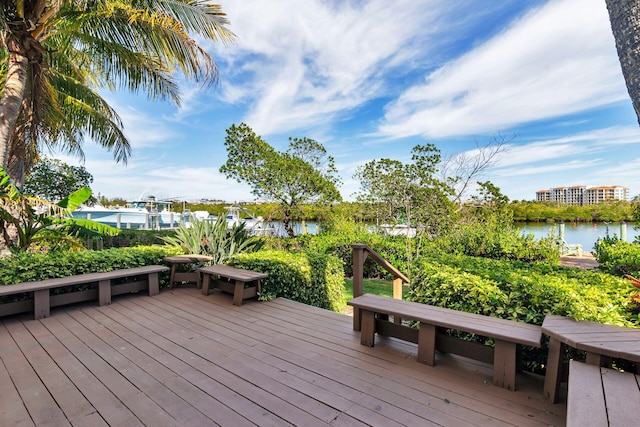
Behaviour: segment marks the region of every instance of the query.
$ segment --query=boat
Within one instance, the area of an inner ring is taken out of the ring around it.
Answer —
[[[180,214],[175,212],[171,212],[171,202],[167,201],[158,201],[154,196],[150,196],[146,199],[129,202],[126,207],[107,207],[97,204],[90,206],[82,205],[72,213],[72,217],[82,219],[88,219],[118,228],[154,230],[173,228],[177,227],[180,222]]]
[[[382,234],[390,236],[399,236],[416,237],[417,233],[417,228],[413,227],[406,224],[383,224],[379,226]]]
[[[244,224],[246,230],[253,235],[271,235],[275,234],[275,229],[266,225],[262,216],[254,217],[247,209],[240,205],[235,204],[230,206],[225,207],[226,211],[225,218],[229,229],[240,224]],[[190,211],[186,210],[183,214],[183,221],[186,227],[191,226],[191,222],[195,220],[200,221],[216,221],[218,217],[210,214],[206,211]]]

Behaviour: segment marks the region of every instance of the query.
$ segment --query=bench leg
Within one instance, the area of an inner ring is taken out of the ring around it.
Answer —
[[[158,273],[150,273],[148,276],[148,284],[149,296],[154,296],[159,294],[159,280]]]
[[[597,353],[590,352],[586,352],[586,356],[585,363],[601,367],[611,367],[611,358]]]
[[[170,277],[169,283],[169,287],[170,289],[173,288],[177,266],[177,264],[173,263],[172,262]]]
[[[50,316],[50,291],[51,290],[47,289],[40,290],[34,291],[33,299],[34,305],[34,319],[41,319]]]
[[[112,300],[111,289],[111,281],[107,279],[108,280],[103,280],[99,281],[98,286],[99,306],[110,305]]]
[[[244,288],[245,282],[239,280],[235,280],[235,283],[233,299],[233,304],[237,306],[241,306],[243,302],[243,298]]]
[[[544,383],[544,399],[552,403],[558,403],[559,399],[560,373],[561,363],[562,365],[563,344],[558,340],[552,337],[551,336],[549,344],[548,360],[546,369],[546,373]]]
[[[515,343],[498,340],[495,340],[494,357],[494,372],[493,381],[495,385],[514,391],[516,390],[516,374],[517,346]]]
[[[373,347],[375,338],[375,313],[371,311],[364,310],[360,310],[361,330],[361,344],[366,346]]]
[[[202,273],[203,278],[202,281],[202,294],[204,295],[208,295],[209,293],[210,279],[210,274],[206,273]]]
[[[418,338],[418,361],[422,363],[432,366],[435,364],[436,336],[436,327],[430,324],[420,323],[420,326]]]

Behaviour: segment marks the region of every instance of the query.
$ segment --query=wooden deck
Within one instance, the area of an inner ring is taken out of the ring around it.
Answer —
[[[280,299],[270,302],[249,301],[241,307],[232,305],[231,296],[219,294],[204,296],[195,288],[167,289],[155,297],[141,296],[117,297],[110,306],[83,305],[54,309],[51,317],[34,321],[26,316],[0,318],[0,425],[15,426],[27,425],[122,426],[293,425],[309,427],[319,425],[348,426],[364,425],[385,426],[471,425],[564,426],[567,406],[547,404],[542,397],[543,378],[534,375],[518,374],[519,391],[513,392],[491,385],[491,366],[448,355],[438,355],[437,367],[417,363],[415,346],[390,339],[379,338],[374,349],[360,345],[359,333],[352,331],[351,317]]]

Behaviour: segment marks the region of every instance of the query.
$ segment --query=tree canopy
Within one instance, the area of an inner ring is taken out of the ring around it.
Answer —
[[[359,201],[367,203],[377,210],[379,221],[395,224],[402,223],[407,223],[429,233],[438,233],[455,219],[455,210],[451,199],[454,192],[452,187],[436,177],[441,158],[440,151],[432,144],[414,146],[412,152],[412,162],[405,164],[397,160],[385,159],[373,160],[358,168],[354,178],[360,181],[361,189],[357,196]]]
[[[303,204],[326,204],[342,200],[338,188],[340,182],[333,158],[328,155],[323,145],[309,138],[289,138],[289,149],[285,152],[279,152],[255,133],[248,125],[242,123],[238,125],[233,125],[226,130],[225,144],[228,156],[227,162],[219,169],[227,177],[250,186],[252,192],[257,198],[278,203],[282,212],[284,226],[290,237],[294,234],[291,220],[301,213]]]
[[[89,187],[93,181],[93,176],[82,166],[71,166],[58,159],[50,158],[46,156],[42,156],[35,164],[26,178],[23,193],[53,202],[61,200],[82,187]]]

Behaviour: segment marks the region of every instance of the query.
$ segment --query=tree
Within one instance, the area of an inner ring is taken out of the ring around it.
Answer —
[[[53,202],[61,200],[82,187],[89,187],[93,180],[92,175],[82,166],[70,166],[60,160],[42,156],[35,164],[26,179],[23,191],[26,194],[35,196],[39,198]]]
[[[321,144],[309,138],[289,138],[289,149],[285,152],[279,152],[253,132],[248,125],[242,123],[237,126],[235,124],[226,130],[225,144],[228,156],[226,163],[219,169],[222,173],[238,182],[244,182],[252,187],[252,194],[261,199],[277,202],[282,212],[284,226],[289,236],[293,236],[294,232],[291,222],[297,214],[301,213],[303,204],[325,205],[342,199],[337,188],[340,183],[333,159]]]
[[[436,177],[441,158],[439,150],[432,144],[415,146],[412,151],[412,163],[404,164],[400,161],[388,159],[373,160],[358,168],[354,178],[360,181],[361,189],[357,196],[359,201],[369,204],[372,208],[377,210],[379,218],[384,222],[390,222],[394,224],[405,222],[413,226],[417,226],[418,230],[436,235],[448,227],[454,218],[453,206],[450,200],[453,194],[453,189],[447,184]]]
[[[607,7],[621,67],[628,91],[632,102],[640,125],[640,8],[640,3],[636,0],[606,0]]]
[[[124,89],[134,92],[146,92],[149,98],[167,100],[179,104],[180,94],[174,71],[179,71],[185,78],[200,82],[206,87],[217,80],[218,72],[213,59],[189,34],[213,40],[232,41],[233,35],[226,27],[228,22],[220,6],[199,0],[9,0],[0,4],[0,81],[3,89],[0,101],[0,167],[11,167],[10,172],[20,186],[24,175],[44,144],[82,157],[82,142],[87,136],[113,152],[116,161],[126,161],[130,153],[130,147],[122,131],[122,124],[116,112],[93,90],[97,88]]]
[[[473,182],[483,177],[489,168],[499,160],[500,155],[506,151],[506,145],[516,137],[506,138],[499,135],[494,137],[487,143],[484,146],[477,142],[474,150],[452,154],[444,159],[439,166],[439,171],[442,179],[446,181],[454,190],[454,195],[453,202],[457,204],[461,208],[467,196],[472,189]]]

